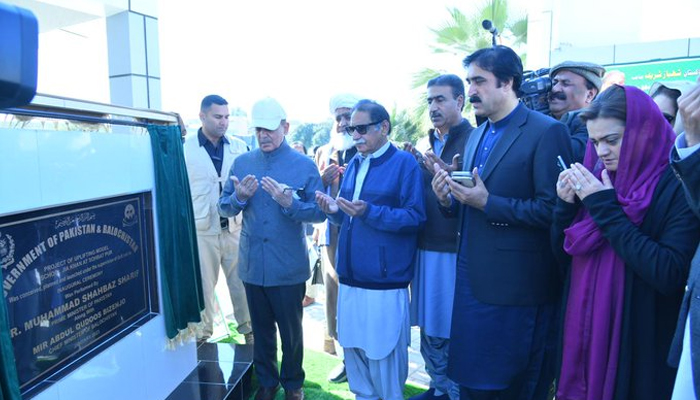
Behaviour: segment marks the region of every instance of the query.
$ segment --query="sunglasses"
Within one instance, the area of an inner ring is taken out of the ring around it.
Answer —
[[[675,119],[675,116],[667,113],[663,113],[663,116],[672,126]]]
[[[347,126],[344,131],[348,134],[352,134],[355,130],[359,133],[358,134],[362,135],[366,134],[369,127],[373,125],[381,124],[384,121],[377,121],[379,122],[374,122],[366,124],[353,126]]]

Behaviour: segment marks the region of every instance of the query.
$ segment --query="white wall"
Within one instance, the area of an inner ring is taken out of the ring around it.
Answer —
[[[0,114],[0,216],[19,212],[129,193],[154,190],[154,178],[149,134],[124,127],[115,127],[116,132],[96,131],[94,126],[88,127],[93,131],[70,130],[53,130],[66,122],[31,122],[26,129],[16,128],[17,120],[8,122],[5,115]],[[122,399],[137,400],[163,400],[196,366],[196,351],[194,341],[172,350],[166,349],[166,336],[163,317],[159,315],[104,351],[34,398],[38,400]]]
[[[596,61],[590,58],[603,57],[612,57],[613,46],[650,42],[673,41],[679,39],[700,38],[700,25],[696,22],[700,11],[700,1],[696,0],[637,0],[633,1],[597,0],[580,1],[570,0],[533,0],[528,7],[529,22],[528,33],[528,53],[527,68],[541,68],[553,64],[562,59],[571,59]],[[633,61],[649,60],[650,54],[644,54],[648,48],[638,49],[632,49],[640,57]],[[662,44],[657,47],[663,56],[666,45]]]

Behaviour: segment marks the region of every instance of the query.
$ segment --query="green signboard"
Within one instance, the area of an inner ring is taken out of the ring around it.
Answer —
[[[700,58],[689,58],[687,59],[672,60],[620,65],[611,65],[605,66],[607,73],[614,71],[619,71],[623,73],[625,77],[625,84],[638,87],[647,93],[653,82],[658,81],[672,82],[673,81],[688,81],[695,82],[700,74]]]

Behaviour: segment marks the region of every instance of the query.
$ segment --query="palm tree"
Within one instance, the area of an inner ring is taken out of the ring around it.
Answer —
[[[441,27],[429,29],[435,34],[435,43],[431,45],[432,51],[437,54],[451,54],[458,58],[459,62],[462,58],[478,49],[491,46],[491,35],[482,28],[482,20],[489,19],[501,34],[501,40],[505,39],[507,44],[516,50],[527,42],[527,17],[509,18],[508,0],[489,0],[484,3],[470,16],[465,15],[462,11],[456,8],[448,8],[449,18]],[[427,105],[424,98],[424,88],[430,79],[446,72],[446,71],[426,68],[413,75],[412,89],[421,89],[420,98],[416,103],[415,112],[416,124],[425,130],[427,123]],[[467,103],[467,110],[471,110],[469,103]]]

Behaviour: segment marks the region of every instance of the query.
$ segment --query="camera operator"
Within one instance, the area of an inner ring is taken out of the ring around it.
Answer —
[[[552,89],[549,95],[549,108],[552,116],[566,125],[570,132],[574,159],[577,162],[582,162],[588,138],[588,132],[586,126],[578,117],[580,111],[588,106],[601,90],[602,80],[605,70],[602,66],[587,62],[565,61],[554,66],[550,71],[550,76],[552,80]]]

